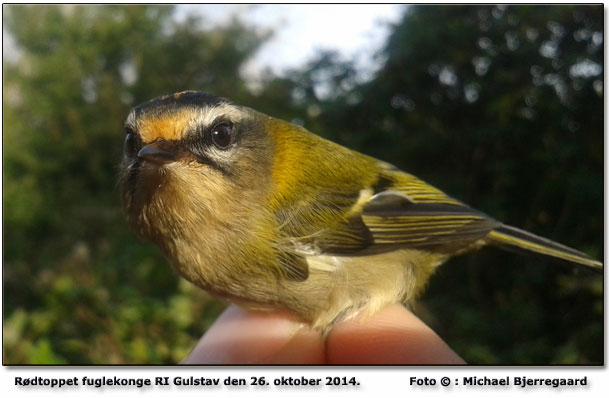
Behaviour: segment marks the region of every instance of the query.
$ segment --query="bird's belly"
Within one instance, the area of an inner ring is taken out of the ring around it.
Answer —
[[[315,328],[325,330],[339,320],[351,318],[359,313],[370,315],[388,304],[398,302],[411,303],[422,291],[427,281],[438,265],[445,260],[444,256],[417,250],[397,250],[391,252],[367,256],[350,257],[321,255],[307,257],[309,268],[309,278],[303,282],[290,282],[284,286],[282,294],[288,296],[286,302],[293,303],[292,310],[311,322]]]

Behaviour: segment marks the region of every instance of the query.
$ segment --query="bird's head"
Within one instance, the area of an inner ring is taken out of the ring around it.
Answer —
[[[239,219],[238,208],[249,209],[248,203],[255,203],[267,189],[273,160],[271,140],[265,130],[267,116],[248,108],[235,105],[224,99],[200,92],[186,91],[156,98],[133,109],[125,122],[124,151],[120,174],[120,182],[123,204],[130,222],[141,237],[154,239],[155,235],[161,234],[183,222],[186,228],[196,228],[202,218],[211,223]]]

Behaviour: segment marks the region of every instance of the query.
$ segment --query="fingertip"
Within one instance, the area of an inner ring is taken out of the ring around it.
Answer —
[[[287,313],[276,312],[249,311],[232,305],[223,313],[197,344],[189,356],[182,363],[187,364],[307,364],[322,363],[324,359],[324,350],[323,341],[320,334],[314,331]]]
[[[465,363],[437,334],[412,313],[399,304],[389,306],[367,318],[360,317],[337,324],[329,334],[327,338],[326,353],[328,363],[341,364],[442,364],[453,365]]]

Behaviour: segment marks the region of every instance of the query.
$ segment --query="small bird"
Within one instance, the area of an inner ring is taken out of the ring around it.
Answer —
[[[371,314],[390,303],[412,304],[438,266],[453,256],[488,245],[525,250],[600,269],[601,263],[576,250],[502,223],[450,197],[416,177],[384,162],[348,149],[311,133],[303,128],[203,92],[187,91],[156,98],[132,109],[125,123],[124,155],[120,175],[123,204],[128,222],[140,237],[157,245],[177,272],[192,283],[221,298],[251,309],[286,309],[325,333],[339,320],[350,318],[359,313]]]

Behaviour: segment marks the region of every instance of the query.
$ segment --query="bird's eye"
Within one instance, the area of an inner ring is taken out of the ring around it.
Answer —
[[[220,123],[214,127],[211,131],[211,139],[214,145],[220,149],[224,149],[228,148],[231,144],[233,140],[232,133],[232,129],[230,125],[226,123]]]

